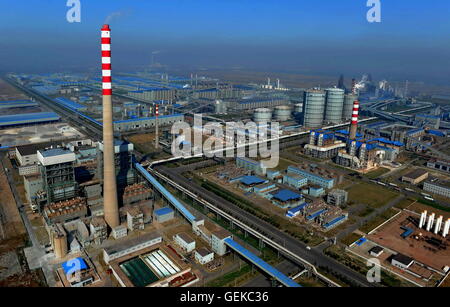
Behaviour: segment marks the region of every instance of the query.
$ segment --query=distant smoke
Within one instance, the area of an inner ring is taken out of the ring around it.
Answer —
[[[109,24],[114,21],[123,17],[129,16],[131,13],[131,11],[127,11],[123,10],[124,11],[120,11],[114,12],[107,16],[104,22],[104,24]]]

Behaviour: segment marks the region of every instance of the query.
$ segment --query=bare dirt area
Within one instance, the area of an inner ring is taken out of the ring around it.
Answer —
[[[0,79],[0,101],[11,100],[15,100],[28,99],[28,97],[6,82],[4,80]]]
[[[378,229],[366,238],[380,245],[405,255],[411,257],[417,261],[440,271],[446,266],[450,265],[450,255],[449,238],[446,239],[439,235],[436,235],[423,229],[419,229],[414,223],[409,222],[408,219],[411,216],[417,219],[419,216],[404,210],[403,212]],[[442,240],[445,247],[446,248],[440,249],[428,243],[426,239],[427,237]],[[400,227],[405,226],[410,228],[414,231],[412,235],[404,239],[400,235],[406,231]]]
[[[1,222],[2,224],[3,235],[1,238],[7,239],[27,234],[26,233],[26,230],[21,218],[13,195],[11,190],[6,176],[3,169],[0,172],[0,192],[2,196],[0,200],[0,212],[2,216]]]
[[[48,124],[4,129],[0,131],[0,144],[10,146],[15,146],[24,145],[32,143],[37,143],[60,140],[63,141],[68,139],[85,137],[82,133],[65,123],[58,123],[54,124]]]

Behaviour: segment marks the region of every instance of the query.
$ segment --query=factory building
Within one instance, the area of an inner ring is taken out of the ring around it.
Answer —
[[[129,131],[147,129],[156,127],[156,117],[144,117],[142,118],[135,118],[123,120],[118,120],[113,123],[114,127],[114,131],[119,131],[124,132]],[[157,120],[159,126],[168,126],[173,124],[177,122],[184,121],[184,114],[173,114],[171,115],[160,115]]]
[[[326,92],[318,89],[311,89],[304,92],[304,96],[303,117],[303,125],[308,128],[318,128],[323,126],[323,122],[325,110]]]
[[[246,99],[240,100],[231,104],[230,106],[234,109],[238,111],[241,110],[253,110],[259,108],[273,108],[277,106],[285,105],[289,105],[289,100],[287,98],[281,97],[271,97],[267,98],[256,98]]]
[[[440,116],[435,115],[423,114],[416,114],[414,117],[413,125],[419,127],[428,127],[434,129],[439,129],[441,121]]]
[[[340,149],[345,148],[346,144],[336,139],[335,135],[332,131],[320,130],[311,131],[310,135],[309,144],[304,145],[305,154],[316,158],[323,159],[328,159],[336,157]]]
[[[161,243],[163,238],[158,234],[154,233],[149,233],[125,241],[106,248],[103,251],[103,258],[107,264],[112,261],[130,254]]]
[[[404,182],[408,182],[414,185],[415,185],[427,179],[429,174],[427,171],[420,169],[416,169],[402,176],[402,181]]]
[[[336,174],[324,169],[319,166],[315,164],[302,164],[297,166],[289,166],[287,170],[290,173],[296,173],[308,179],[308,183],[318,185],[326,189],[331,189],[335,184],[335,179],[337,176]]]
[[[133,144],[125,141],[119,140],[114,140],[114,153],[115,169],[117,185],[119,190],[123,189],[128,185],[134,184],[136,179],[135,173],[133,168],[133,164],[132,155],[134,148]],[[103,180],[103,143],[99,142],[98,146],[97,165],[97,173],[98,179]]]
[[[173,238],[174,242],[181,247],[184,252],[189,253],[193,251],[196,247],[196,243],[194,239],[191,238],[188,234],[184,233],[177,233]]]
[[[164,100],[173,101],[175,98],[176,94],[176,90],[174,89],[165,88],[161,87],[156,87],[152,88],[146,88],[142,90],[132,91],[128,92],[128,96],[134,98],[145,101],[152,102],[156,100]]]
[[[226,255],[227,249],[225,242],[225,239],[229,238],[233,239],[231,233],[227,232],[228,231],[221,229],[223,230],[216,231],[211,233],[211,245],[213,252],[214,252],[220,256]]]
[[[283,184],[299,189],[304,186],[308,184],[308,182],[307,178],[295,173],[288,173],[283,175]]]
[[[41,174],[46,195],[46,203],[49,204],[55,202],[64,201],[75,197],[77,190],[77,183],[75,180],[74,166],[75,160],[75,154],[71,151],[59,148],[54,149],[40,150],[36,154],[40,165]]]
[[[263,162],[259,161],[257,161],[247,158],[241,157],[237,157],[236,160],[236,166],[240,168],[244,168],[244,169],[252,172],[258,175],[265,175],[267,171],[267,169]]]
[[[144,228],[144,215],[143,213],[138,206],[127,206],[126,208],[125,206],[126,214],[126,221],[127,227],[129,231],[139,230],[143,230]]]
[[[24,185],[25,195],[28,203],[32,206],[32,210],[34,211],[38,210],[38,208],[34,206],[33,206],[37,193],[44,190],[44,187],[42,177],[39,175],[27,175],[25,176],[24,177]]]
[[[87,111],[87,107],[69,99],[63,97],[59,97],[54,99],[55,102],[65,107],[73,110],[82,112]]]
[[[107,225],[103,217],[93,217],[90,222],[89,226],[93,241],[95,244],[99,245],[104,241],[107,239]]]
[[[439,159],[432,159],[427,162],[427,167],[433,169],[435,169],[449,173],[450,173],[450,161]]]
[[[204,265],[214,260],[214,253],[206,248],[204,247],[200,248],[195,251],[195,258],[197,262],[203,265]]]
[[[303,195],[294,192],[290,190],[284,189],[280,190],[277,190],[271,193],[270,198],[273,204],[281,208],[290,208],[295,207],[304,202],[305,200],[303,196]]]
[[[159,223],[163,223],[172,220],[174,217],[174,210],[168,207],[163,207],[165,208],[161,208],[154,211],[154,219]]]
[[[43,214],[46,219],[48,223],[52,224],[57,223],[62,223],[86,217],[88,214],[87,204],[85,199],[80,197],[76,197],[69,200],[56,202],[46,205],[43,211]]]
[[[26,113],[22,114],[8,115],[0,116],[0,128],[4,128],[22,126],[27,126],[39,124],[45,124],[52,123],[60,121],[60,116],[53,112],[39,112],[37,113]]]
[[[334,206],[338,206],[337,207],[345,205],[348,199],[348,192],[344,190],[336,189],[333,190],[328,193],[327,198],[327,203]]]
[[[391,264],[396,267],[397,267],[403,270],[406,270],[414,263],[414,259],[405,255],[401,254],[395,254],[391,259]]]
[[[36,102],[29,100],[12,100],[10,101],[0,101],[0,109],[20,108],[32,107],[36,107],[40,105]]]
[[[330,88],[325,90],[326,94],[325,121],[329,123],[336,124],[341,123],[343,115],[344,99],[345,93],[343,89],[335,88]]]
[[[427,181],[425,181],[423,186],[423,190],[430,193],[440,195],[445,197],[450,198],[450,181],[443,180],[435,178],[432,178]]]

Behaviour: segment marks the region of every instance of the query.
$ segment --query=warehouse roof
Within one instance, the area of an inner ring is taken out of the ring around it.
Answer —
[[[244,176],[240,181],[242,184],[247,185],[251,185],[260,184],[265,182],[265,180],[260,178],[256,176]]]
[[[34,123],[44,122],[51,121],[56,121],[60,119],[60,118],[56,113],[52,112],[39,112],[37,113],[30,113],[10,115],[0,116],[0,126],[17,125],[21,124]]]
[[[64,105],[65,106],[76,110],[81,109],[85,109],[86,107],[86,106],[79,104],[69,99],[62,97],[57,97],[59,98],[55,98],[55,101]]]
[[[60,144],[60,142],[44,142],[46,143],[27,144],[29,145],[18,146],[17,149],[19,151],[20,155],[24,156],[29,155],[36,154],[38,150],[48,148],[52,146],[56,146]]]
[[[193,243],[196,241],[193,239],[187,234],[183,232],[176,235],[180,238],[186,243],[191,244],[189,243]]]
[[[404,175],[404,177],[413,179],[417,179],[424,175],[428,173],[428,171],[421,169],[416,169]]]
[[[153,120],[157,117],[146,117],[142,118],[137,118],[124,120],[114,121],[114,124],[122,123],[133,122],[149,120]],[[174,113],[176,114],[166,115],[161,115],[157,118],[161,119],[163,118],[178,117],[183,116],[183,114],[179,113]]]
[[[399,253],[399,254],[394,255],[392,258],[392,260],[394,260],[403,264],[407,266],[411,265],[411,264],[414,260],[414,259],[405,255]]]
[[[374,253],[378,254],[383,251],[383,248],[379,246],[375,246],[369,250],[370,253]]]
[[[213,252],[204,247],[202,247],[196,250],[196,251],[201,257],[205,257],[209,255]]]
[[[302,195],[286,189],[284,189],[277,192],[277,193],[273,195],[273,198],[277,199],[283,202],[285,202],[293,200],[297,200],[302,198]]]
[[[163,215],[168,214],[173,212],[173,209],[172,209],[168,207],[165,207],[158,209],[153,212],[157,215]]]

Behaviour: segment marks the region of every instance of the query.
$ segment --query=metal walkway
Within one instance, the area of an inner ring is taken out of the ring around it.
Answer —
[[[192,224],[196,219],[195,216],[190,213],[181,202],[180,202],[164,187],[143,167],[139,163],[135,162],[135,167],[139,172],[142,176],[143,176],[149,181],[151,185],[157,189],[179,212]]]
[[[248,260],[259,268],[266,273],[273,277],[285,286],[288,287],[301,287],[301,286],[267,263],[246,249],[230,238],[226,238],[224,241],[226,245],[239,254]]]

